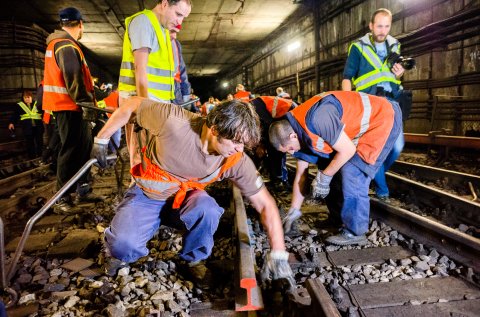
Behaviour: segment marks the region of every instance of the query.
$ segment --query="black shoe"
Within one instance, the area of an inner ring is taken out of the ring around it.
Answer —
[[[368,243],[367,239],[365,235],[361,235],[357,236],[353,234],[347,230],[343,229],[340,234],[333,236],[328,237],[326,240],[327,243],[341,246],[352,245],[364,245]]]
[[[103,268],[105,274],[111,277],[116,276],[118,272],[120,269],[128,266],[128,263],[122,261],[111,256],[105,256]]]

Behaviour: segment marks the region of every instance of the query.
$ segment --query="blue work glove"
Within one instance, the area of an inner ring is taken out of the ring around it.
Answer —
[[[296,208],[292,207],[291,207],[288,212],[282,220],[283,227],[284,231],[284,233],[289,233],[294,222],[302,216],[302,214],[300,210]]]
[[[261,272],[261,278],[263,282],[272,280],[283,279],[287,280],[291,288],[294,288],[296,284],[291,268],[288,262],[289,253],[285,251],[281,250],[270,250],[267,255]]]
[[[98,160],[97,161],[96,165],[102,168],[106,168],[108,165],[107,158],[108,146],[110,139],[103,139],[95,137],[94,142],[91,153],[91,158],[95,158]]]
[[[313,181],[311,185],[312,187],[312,196],[315,198],[324,198],[329,194],[330,188],[330,183],[333,177],[334,176],[329,176],[325,175],[322,171],[318,171],[316,177]]]

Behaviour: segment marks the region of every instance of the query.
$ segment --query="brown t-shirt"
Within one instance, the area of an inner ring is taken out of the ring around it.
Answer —
[[[137,110],[137,123],[149,132],[150,137],[146,151],[147,156],[154,163],[181,181],[206,178],[222,165],[225,158],[219,155],[211,155],[203,152],[201,146],[201,134],[202,128],[205,123],[205,118],[172,104],[163,104],[150,100],[144,100]],[[224,172],[220,179],[231,179],[246,197],[256,194],[263,186],[263,182],[252,161],[247,155],[243,154],[241,160],[231,168]],[[161,195],[144,192],[150,198],[158,200],[166,200],[177,192],[173,189],[164,191]]]

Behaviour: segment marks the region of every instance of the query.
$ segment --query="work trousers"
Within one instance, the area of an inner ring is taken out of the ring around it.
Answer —
[[[267,165],[271,180],[275,180],[285,182],[288,180],[288,171],[286,167],[286,154],[276,150],[267,140],[266,145],[268,156],[267,160],[269,161]]]
[[[61,143],[57,161],[57,190],[64,186],[80,169],[90,158],[90,154],[92,147],[92,136],[90,123],[82,119],[82,113],[74,111],[61,111],[55,113],[58,131]],[[85,188],[85,184],[89,182],[90,174],[88,169],[77,183],[77,193],[80,187]],[[72,192],[76,189],[72,186],[66,193]]]
[[[31,129],[31,133],[33,134],[29,134],[25,135],[25,139],[28,156],[31,159],[42,156],[43,144],[43,135],[44,131],[43,124],[40,120],[36,120],[38,121],[36,126],[32,126]]]
[[[392,149],[384,162],[380,167],[376,174],[374,179],[376,196],[379,197],[389,197],[389,191],[388,186],[386,180],[385,174],[393,164],[400,155],[403,149],[405,142],[403,133],[400,133]]]
[[[133,185],[126,192],[123,200],[117,209],[109,228],[105,229],[105,244],[110,254],[114,257],[128,263],[134,262],[141,257],[146,256],[149,252],[146,245],[156,232],[161,224],[188,231],[183,235],[183,247],[180,253],[180,258],[190,262],[195,262],[206,259],[211,253],[214,243],[213,238],[224,210],[204,190],[196,190],[188,191],[184,201],[179,209],[172,209],[173,200],[161,201],[148,198],[137,185]]]

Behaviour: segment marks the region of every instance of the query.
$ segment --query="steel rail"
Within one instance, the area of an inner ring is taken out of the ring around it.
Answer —
[[[480,203],[474,202],[453,194],[423,184],[419,182],[414,181],[391,172],[387,172],[386,176],[390,189],[397,192],[404,192],[408,193],[408,197],[412,199],[415,205],[422,205],[418,207],[429,207],[435,209],[443,209],[447,212],[446,216],[452,220],[456,220],[459,222],[467,221],[474,225],[478,225],[480,218]],[[451,217],[455,215],[455,219]]]
[[[468,137],[456,136],[444,135],[426,134],[404,133],[405,141],[407,143],[411,143],[433,145],[438,145],[459,148],[463,148],[479,150],[480,148],[480,138],[474,137]]]
[[[251,246],[251,243],[244,202],[240,190],[235,185],[233,188],[233,195],[235,214],[235,226],[237,234],[237,253],[239,257],[239,265],[238,269],[239,273],[239,287],[245,289],[245,292],[238,291],[235,300],[235,311],[252,311],[259,310],[264,308],[263,300],[260,289],[257,283],[255,272],[255,262]]]
[[[476,175],[458,172],[429,166],[401,161],[396,160],[390,169],[392,171],[401,174],[406,174],[414,171],[415,175],[419,177],[420,179],[429,181],[434,182],[440,179],[448,179],[448,184],[457,187],[464,187],[468,188],[470,182],[476,189],[480,189],[480,176]]]

